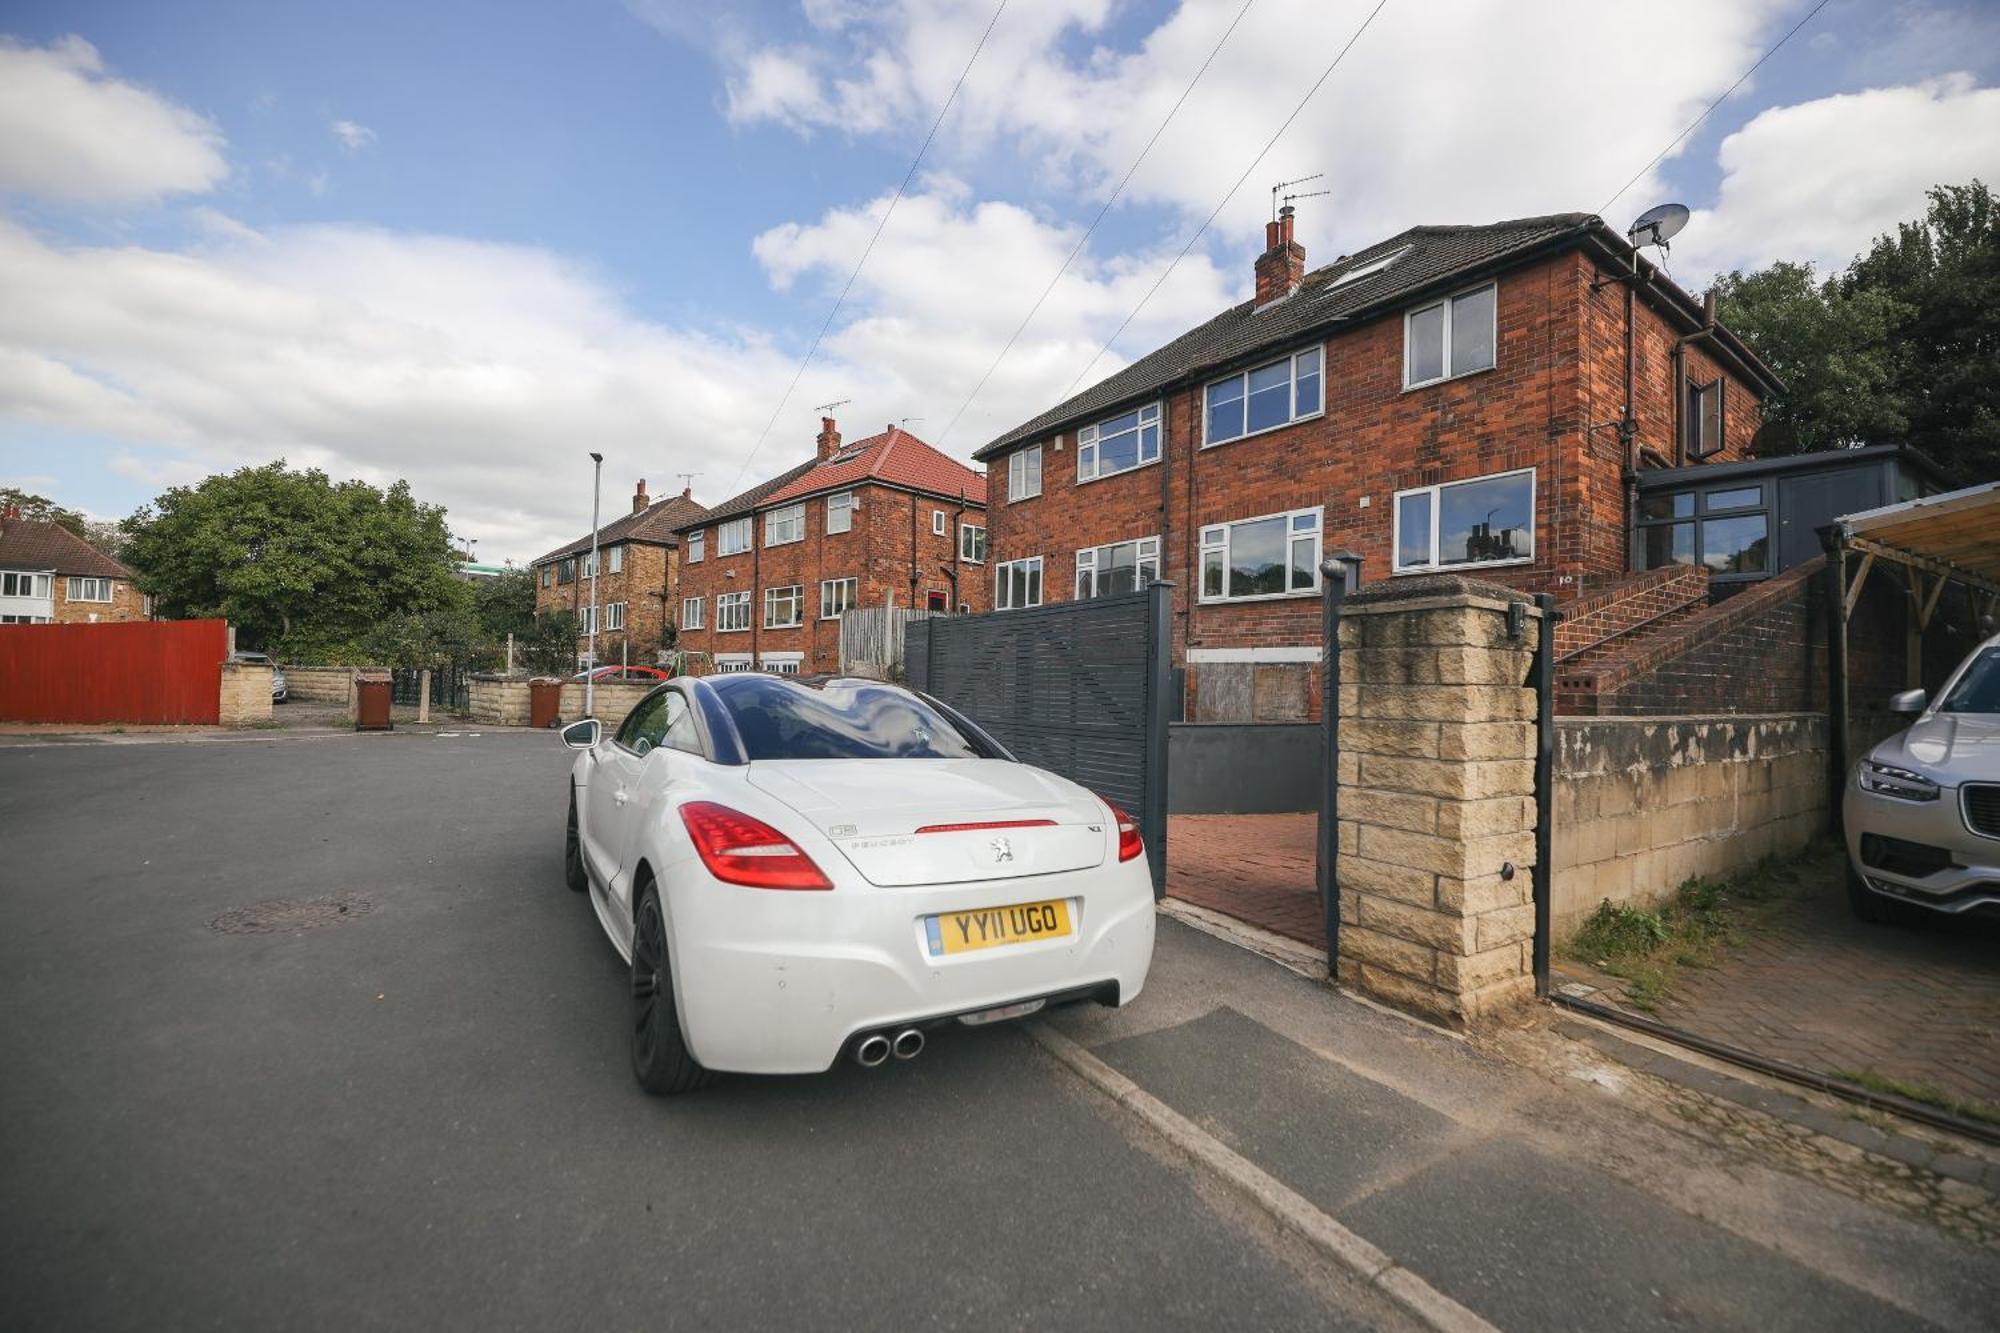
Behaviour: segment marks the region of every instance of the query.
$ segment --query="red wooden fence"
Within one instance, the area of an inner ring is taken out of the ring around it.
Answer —
[[[226,621],[210,620],[0,626],[0,721],[77,723],[212,724],[219,722],[220,669],[227,652]]]

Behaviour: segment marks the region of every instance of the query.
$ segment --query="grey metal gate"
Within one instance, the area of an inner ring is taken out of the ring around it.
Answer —
[[[978,722],[1024,761],[1050,770],[1097,792],[1139,819],[1157,896],[1165,894],[1168,722],[1172,713],[1170,615],[1172,584],[1157,582],[1133,594],[972,616],[940,617],[908,623],[906,630],[906,677],[911,686],[940,699]]]

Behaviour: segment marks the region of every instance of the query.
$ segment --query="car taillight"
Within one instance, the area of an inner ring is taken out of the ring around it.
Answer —
[[[1144,850],[1142,838],[1137,824],[1116,804],[1107,800],[1106,804],[1113,813],[1118,833],[1118,859],[1122,862],[1131,860],[1141,855]]]
[[[791,840],[761,820],[712,802],[690,802],[679,809],[695,848],[710,873],[723,882],[757,888],[787,890],[830,890],[833,886],[816,864]]]
[[[1021,819],[974,822],[951,823],[922,826],[914,831],[918,834],[941,833],[1055,826],[1056,821],[1049,819]]]

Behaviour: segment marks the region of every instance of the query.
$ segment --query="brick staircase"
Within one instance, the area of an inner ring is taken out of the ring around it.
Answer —
[[[1708,609],[1708,570],[1699,566],[1672,566],[1626,578],[1563,606],[1555,633],[1557,713],[1568,715],[1597,713],[1601,679],[1631,661],[1656,659],[1658,650],[1675,642],[1682,627]]]
[[[1803,707],[1810,690],[1804,662],[1810,631],[1806,607],[1811,581],[1825,561],[1817,558],[1715,604],[1707,600],[1707,570],[1688,566],[1636,576],[1569,604],[1557,626],[1556,711],[1561,715],[1781,711]]]

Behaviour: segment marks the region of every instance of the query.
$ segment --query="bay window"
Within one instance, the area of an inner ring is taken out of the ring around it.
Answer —
[[[1320,415],[1323,408],[1323,360],[1321,348],[1316,346],[1208,385],[1205,391],[1205,446],[1218,444]]]
[[[1393,571],[1398,572],[1528,562],[1534,558],[1535,473],[1532,468],[1474,479],[1398,492],[1394,498]]]
[[[1160,405],[1155,403],[1080,429],[1077,433],[1078,483],[1133,470],[1160,458]]]
[[[1318,590],[1321,537],[1321,510],[1316,507],[1204,527],[1200,535],[1201,571],[1200,600],[1207,602],[1249,600],[1288,596]]]
[[[1075,577],[1075,599],[1081,600],[1132,592],[1143,588],[1160,574],[1160,539],[1155,536],[1080,550],[1076,554]]]

